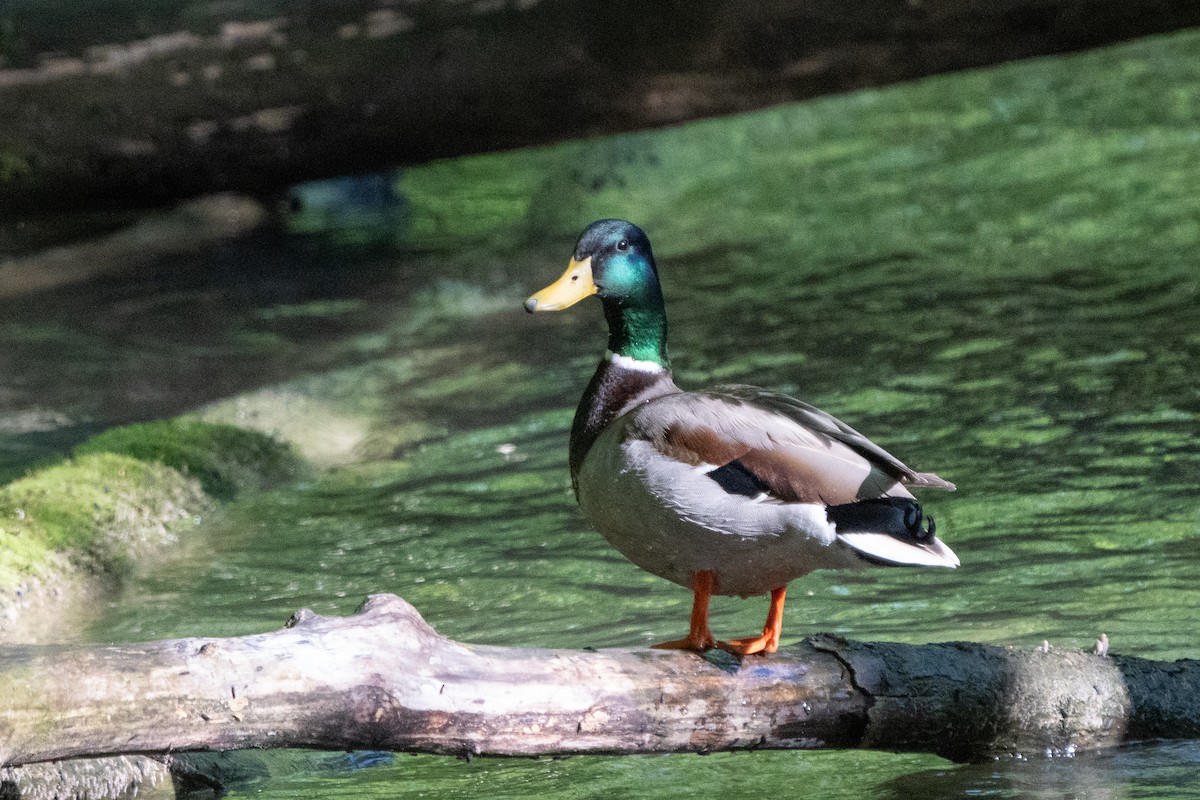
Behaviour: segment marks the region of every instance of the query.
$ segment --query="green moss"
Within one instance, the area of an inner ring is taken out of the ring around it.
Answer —
[[[0,488],[0,606],[36,579],[54,584],[54,573],[77,571],[110,579],[122,577],[143,554],[155,551],[172,541],[177,523],[205,513],[216,500],[228,500],[242,490],[269,486],[294,477],[303,469],[303,463],[289,447],[264,434],[224,424],[211,424],[188,417],[111,429],[76,447],[73,458],[33,472]]]
[[[162,464],[144,462],[130,457],[108,453],[94,453],[47,468],[0,488],[0,587],[20,582],[21,578],[40,574],[53,553],[67,553],[76,564],[109,574],[125,571],[131,554],[147,539],[146,529],[165,530],[166,525],[205,504],[194,482]]]
[[[19,585],[31,577],[40,576],[47,567],[53,552],[41,538],[25,534],[23,530],[11,530],[7,527],[0,527],[0,590],[8,590]]]
[[[76,447],[76,456],[98,453],[118,454],[149,462],[159,462],[196,478],[208,494],[220,500],[230,500],[240,489],[270,486],[296,476],[301,469],[301,463],[288,446],[264,434],[229,425],[209,423],[187,418],[181,418],[133,425],[109,430]]]

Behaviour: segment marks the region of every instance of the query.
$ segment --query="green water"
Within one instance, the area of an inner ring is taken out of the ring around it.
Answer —
[[[471,642],[573,648],[647,644],[684,633],[691,596],[632,567],[587,528],[573,503],[565,463],[570,414],[604,344],[599,308],[589,302],[560,315],[525,316],[520,301],[562,272],[578,229],[597,216],[625,216],[644,226],[655,244],[670,316],[672,355],[681,385],[747,381],[797,394],[844,419],[913,465],[957,482],[958,493],[922,495],[963,565],[958,571],[883,570],[813,574],[791,586],[783,641],[824,630],[864,639],[1088,647],[1104,631],[1115,651],[1155,658],[1194,657],[1200,633],[1200,446],[1197,442],[1200,272],[1200,34],[1191,33],[1074,57],[1031,62],[662,131],[429,165],[398,179],[410,215],[392,250],[349,262],[335,242],[315,250],[286,245],[309,279],[291,283],[278,267],[264,287],[293,286],[288,303],[268,290],[233,292],[229,269],[202,276],[176,307],[139,320],[145,335],[104,337],[101,302],[86,320],[49,315],[43,337],[117,353],[144,381],[158,409],[174,409],[291,380],[352,406],[356,390],[369,395],[373,435],[395,446],[305,484],[242,499],[199,526],[181,558],[140,574],[86,634],[97,642],[250,633],[276,628],[301,605],[329,614],[350,614],[368,592],[390,591],[409,599],[442,634]],[[874,753],[787,753],[517,761],[402,757],[362,769],[342,755],[266,755],[269,774],[235,786],[232,797],[757,797],[773,791],[816,797],[1188,797],[1200,790],[1197,747],[1167,744],[1079,758],[955,766],[933,757]],[[60,391],[63,407],[96,425],[146,412],[123,388],[104,406],[89,388],[29,369],[26,383]],[[760,628],[766,600],[717,599],[711,625],[720,638]],[[246,242],[238,263],[278,264],[279,241]],[[182,320],[203,317],[215,328],[212,337],[188,342]],[[92,288],[114,305],[143,290]],[[122,379],[111,365],[94,368],[103,386]]]

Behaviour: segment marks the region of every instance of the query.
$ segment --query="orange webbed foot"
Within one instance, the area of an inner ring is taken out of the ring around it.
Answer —
[[[693,580],[694,599],[689,634],[685,638],[652,645],[654,649],[688,650],[702,652],[716,647],[739,656],[759,654],[765,655],[777,651],[782,629],[782,619],[786,590],[786,586],[775,588],[771,593],[771,601],[767,619],[761,635],[725,641],[717,641],[710,631],[708,625],[708,604],[716,584],[716,574],[711,571],[700,571],[695,574]]]
[[[772,589],[770,606],[766,623],[760,636],[748,637],[717,643],[717,647],[728,652],[741,656],[757,654],[765,655],[777,651],[782,631],[782,616],[787,586]]]
[[[748,637],[720,642],[715,645],[725,651],[741,656],[760,654],[764,655],[775,652],[778,648],[778,639],[772,637],[765,631],[762,635],[755,637]]]

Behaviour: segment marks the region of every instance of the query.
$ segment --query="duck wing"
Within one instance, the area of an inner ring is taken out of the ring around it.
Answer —
[[[728,385],[719,387],[708,394],[714,397],[724,399],[731,403],[744,403],[771,411],[793,421],[816,434],[847,446],[907,485],[924,488],[935,488],[952,491],[957,487],[934,473],[918,472],[850,426],[826,412],[810,404],[781,393],[746,385]]]
[[[658,398],[631,411],[624,422],[625,437],[647,440],[662,457],[690,465],[716,482],[726,493],[744,495],[759,500],[836,505],[883,497],[911,497],[906,486],[955,488],[934,474],[917,472],[855,430],[817,408],[781,394],[749,386],[725,386],[706,392],[686,392]]]

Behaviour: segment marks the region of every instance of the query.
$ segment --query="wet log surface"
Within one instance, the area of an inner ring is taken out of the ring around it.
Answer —
[[[466,645],[439,636],[408,603],[392,595],[376,595],[353,617],[324,618],[302,609],[278,632],[227,639],[197,638],[111,646],[0,648],[0,767],[89,756],[255,748],[373,749],[454,755],[459,757],[696,752],[742,749],[867,748],[935,753],[953,760],[975,760],[1003,754],[1067,753],[1115,746],[1132,739],[1200,737],[1200,661],[1161,662],[1052,649],[1024,651],[972,643],[916,645],[853,642],[830,636],[813,637],[770,656],[738,659],[723,653],[698,654],[643,649],[565,651]]]
[[[213,191],[270,191],[297,181],[422,162],[442,157],[662,125],[942,72],[1074,49],[1200,24],[1200,4],[1167,0],[1130,4],[1117,0],[871,0],[850,5],[824,0],[704,0],[684,4],[527,0],[464,3],[361,0],[284,4],[187,2],[114,8],[114,15],[76,13],[47,0],[0,13],[0,215],[53,209],[142,206]]]

